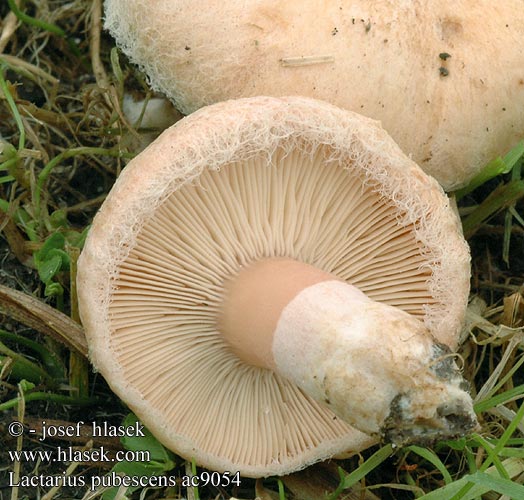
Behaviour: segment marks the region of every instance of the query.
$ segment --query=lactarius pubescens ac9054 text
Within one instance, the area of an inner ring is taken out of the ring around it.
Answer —
[[[185,114],[202,106],[227,99],[260,95],[301,95],[321,99],[379,120],[403,151],[448,190],[462,186],[490,160],[504,153],[524,137],[524,64],[524,0],[409,0],[387,1],[350,0],[337,1],[291,0],[285,2],[278,0],[208,0],[197,10],[192,0],[105,0],[106,26],[124,52],[145,71],[153,88],[168,95]]]
[[[280,475],[343,452],[360,450],[384,438],[398,444],[465,434],[477,425],[471,401],[452,357],[466,307],[469,284],[469,255],[457,218],[440,186],[406,157],[376,122],[318,101],[298,97],[280,98],[259,97],[226,102],[201,109],[169,129],[125,168],[95,219],[79,261],[78,284],[81,313],[93,361],[113,389],[166,446],[208,468],[241,472],[248,476]]]

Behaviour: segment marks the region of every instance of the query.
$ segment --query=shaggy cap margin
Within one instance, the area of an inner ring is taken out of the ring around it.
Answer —
[[[90,357],[95,367],[100,370],[115,392],[124,398],[159,439],[173,443],[173,431],[167,428],[162,416],[150,408],[140,392],[126,382],[121,366],[115,362],[110,341],[111,321],[109,311],[114,284],[121,264],[134,246],[139,232],[156,210],[173,192],[190,183],[195,182],[205,169],[218,170],[225,165],[266,154],[269,161],[277,149],[298,150],[310,156],[320,147],[330,148],[329,161],[361,169],[367,181],[404,214],[399,223],[413,225],[416,239],[428,254],[431,270],[427,285],[437,303],[425,305],[424,323],[439,341],[455,349],[466,307],[469,285],[469,250],[461,235],[459,220],[450,206],[449,200],[435,180],[425,175],[414,162],[408,159],[375,121],[312,99],[296,97],[273,98],[258,97],[220,103],[202,109],[171,127],[125,168],[94,221],[78,264],[78,290],[82,319],[90,345]],[[317,448],[283,463],[269,464],[263,468],[247,466],[239,470],[246,476],[264,476],[290,472],[347,450],[357,450],[373,444],[369,437],[348,428],[348,434],[342,439],[320,444]],[[186,457],[193,457],[196,462],[217,470],[238,470],[240,465],[203,454],[186,437],[180,436],[176,441],[176,451]]]

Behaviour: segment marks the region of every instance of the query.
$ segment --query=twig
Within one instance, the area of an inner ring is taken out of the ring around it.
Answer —
[[[100,58],[100,44],[101,22],[101,15],[102,9],[101,4],[101,0],[93,0],[90,13],[91,17],[90,36],[90,55],[93,73],[95,77],[98,86],[103,89],[107,90],[110,86],[108,78]]]
[[[0,35],[0,54],[2,54],[11,37],[15,32],[17,28],[18,21],[14,13],[11,10],[4,19],[2,31]]]
[[[41,500],[51,500],[60,489],[62,486],[62,484],[54,487],[50,490],[43,496],[42,496]],[[65,476],[70,476],[75,470],[78,466],[80,462],[72,462],[68,467],[65,472]],[[82,451],[90,450],[93,446],[93,441],[91,440],[86,443],[86,444],[82,449]]]
[[[69,347],[86,356],[88,351],[87,344],[82,327],[66,315],[51,307],[30,295],[0,285],[0,312],[9,316],[25,325],[35,329],[42,333],[58,340],[65,344]]]
[[[15,56],[6,54],[0,54],[0,60],[2,60],[10,67],[14,67],[22,69],[50,83],[51,85],[56,86],[59,84],[59,80],[45,71],[39,67],[21,59]]]

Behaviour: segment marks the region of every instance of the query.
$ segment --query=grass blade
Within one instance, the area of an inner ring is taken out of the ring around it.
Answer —
[[[450,499],[473,500],[493,490],[492,486],[500,487],[498,483],[487,483],[484,478],[478,479],[477,471],[439,489],[433,491],[419,498],[418,500],[435,500]],[[524,461],[516,458],[510,458],[502,462],[504,467],[510,477],[516,477],[524,472]],[[484,472],[479,473],[485,476],[501,480],[495,467],[491,467]],[[470,486],[467,492],[462,492],[464,486]],[[474,482],[470,482],[471,477],[475,477]],[[523,496],[510,497],[513,498],[524,498]],[[461,497],[457,495],[461,492]]]
[[[407,447],[407,450],[411,451],[415,453],[430,463],[437,468],[442,475],[445,483],[449,484],[453,482],[453,480],[446,467],[437,455],[433,452],[431,450],[414,445]]]
[[[497,212],[502,209],[511,205],[524,196],[524,181],[520,180],[518,181],[511,181],[496,188],[489,197],[484,200],[474,211],[463,220],[463,228],[465,237],[470,238],[479,228],[481,224]]]
[[[524,499],[524,486],[518,484],[508,479],[500,478],[481,472],[477,472],[469,477],[468,480],[472,483],[487,487],[490,491],[494,491],[514,499]]]
[[[391,444],[388,444],[377,451],[360,466],[357,469],[346,476],[343,483],[345,489],[350,488],[358,482],[388,458],[390,457],[393,452],[393,448]]]
[[[524,141],[521,141],[502,158],[498,157],[487,164],[470,182],[467,186],[456,191],[455,194],[457,201],[491,179],[503,174],[509,173],[517,163],[524,155]]]
[[[474,405],[474,411],[477,413],[481,413],[486,411],[489,409],[501,404],[503,404],[520,396],[523,397],[524,395],[524,384],[523,384],[506,391],[502,393],[480,402]]]

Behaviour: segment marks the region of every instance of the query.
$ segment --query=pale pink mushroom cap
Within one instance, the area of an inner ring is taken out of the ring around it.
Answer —
[[[218,101],[260,95],[299,95],[320,99],[378,120],[407,155],[449,191],[464,185],[492,159],[505,153],[524,137],[524,0],[351,0],[322,2],[315,0],[207,0],[203,8],[195,8],[195,0],[105,0],[105,25],[123,51],[146,73],[153,88],[165,93],[185,114]]]
[[[310,398],[292,382],[272,370],[246,364],[233,351],[218,326],[225,284],[248,265],[265,258],[280,257],[305,263],[357,287],[371,299],[400,309],[421,320],[438,341],[455,349],[465,310],[469,287],[469,255],[457,218],[440,186],[408,159],[376,122],[325,103],[301,97],[274,98],[260,97],[220,103],[200,110],[171,127],[124,169],[93,223],[79,262],[78,291],[82,318],[90,348],[90,358],[118,396],[122,398],[161,442],[187,459],[212,469],[234,471],[253,477],[287,473],[344,452],[364,449],[378,440],[348,426],[326,406]]]

